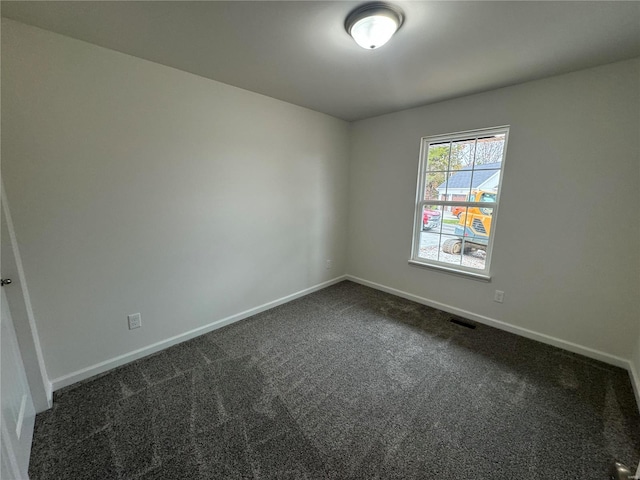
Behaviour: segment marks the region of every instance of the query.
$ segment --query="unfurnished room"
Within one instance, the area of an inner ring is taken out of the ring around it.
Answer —
[[[3,1],[1,30],[0,475],[1,480],[435,479],[640,480],[640,1],[148,1]]]

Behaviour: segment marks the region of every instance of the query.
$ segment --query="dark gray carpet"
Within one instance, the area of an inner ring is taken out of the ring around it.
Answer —
[[[33,480],[130,479],[377,479],[605,479],[609,465],[615,457],[632,466],[640,456],[640,420],[627,371],[481,325],[473,330],[451,323],[449,314],[349,282],[344,282],[185,343],[55,394],[54,409],[37,416],[30,474]]]

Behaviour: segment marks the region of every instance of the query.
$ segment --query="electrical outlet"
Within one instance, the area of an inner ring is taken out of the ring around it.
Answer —
[[[134,329],[142,327],[141,326],[141,316],[140,312],[135,314],[127,315],[129,328],[130,330]]]
[[[325,268],[327,269],[331,269],[332,267],[332,260],[328,259],[327,259],[325,264]]]
[[[494,301],[499,303],[503,303],[504,299],[504,291],[496,290],[495,293],[494,297]]]

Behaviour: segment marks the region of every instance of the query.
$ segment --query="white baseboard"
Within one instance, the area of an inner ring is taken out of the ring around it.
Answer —
[[[270,309],[322,289],[346,279],[345,274],[330,280],[275,300],[228,317],[218,320],[206,325],[172,337],[136,350],[99,363],[51,380],[51,391],[55,391],[67,386],[92,377],[162,350],[174,345],[188,340]]]
[[[51,381],[47,381],[46,385],[45,386],[46,393],[47,403],[49,409],[53,407],[53,386]]]
[[[412,294],[397,289],[373,282],[351,275],[346,275],[346,279],[379,290],[441,310],[502,330],[550,345],[622,368],[630,371],[630,362],[626,359],[557,338],[521,327],[516,326],[488,317]],[[636,384],[638,378],[636,374]]]

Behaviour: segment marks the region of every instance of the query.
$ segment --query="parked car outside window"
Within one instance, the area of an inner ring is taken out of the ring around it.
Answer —
[[[423,209],[423,221],[422,230],[427,231],[436,228],[440,225],[442,216],[440,211],[428,209]]]

